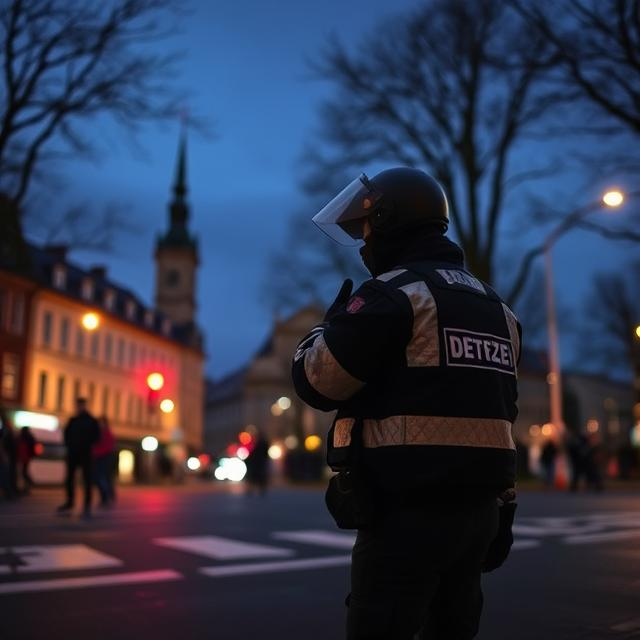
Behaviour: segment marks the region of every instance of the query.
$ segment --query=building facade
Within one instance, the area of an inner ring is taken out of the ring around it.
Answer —
[[[180,144],[174,200],[170,203],[169,229],[159,237],[155,254],[160,308],[150,308],[132,291],[111,281],[103,267],[84,269],[69,261],[64,247],[30,248],[31,267],[23,289],[25,324],[20,335],[13,337],[14,347],[8,348],[3,330],[0,346],[10,362],[12,354],[20,354],[19,382],[11,383],[11,366],[7,369],[3,358],[3,386],[7,392],[17,384],[17,396],[10,406],[16,427],[30,426],[38,440],[44,445],[44,454],[32,463],[36,481],[55,482],[62,480],[64,450],[62,446],[63,427],[75,410],[75,400],[81,396],[87,399],[91,414],[107,417],[118,443],[120,470],[124,479],[133,479],[146,466],[160,467],[141,448],[142,439],[150,435],[157,440],[158,450],[153,456],[168,463],[163,466],[180,469],[188,453],[201,452],[203,425],[203,370],[204,358],[201,334],[195,322],[195,274],[197,259],[195,240],[188,234],[185,175],[186,151],[184,137]],[[193,261],[187,279],[169,277],[173,270],[182,272],[185,254]],[[14,327],[15,308],[1,304],[7,327]],[[5,297],[6,282],[16,280],[7,270],[2,270],[0,290]],[[164,296],[165,287],[178,294],[176,298]],[[183,212],[177,220],[174,214],[177,202]],[[168,237],[172,239],[170,254],[164,251]],[[11,295],[16,299],[18,285],[14,284]],[[189,240],[181,244],[176,238]]]
[[[284,449],[300,446],[306,437],[314,435],[324,438],[331,424],[332,415],[312,409],[297,399],[291,378],[291,357],[300,339],[308,332],[309,328],[321,321],[323,312],[315,307],[306,307],[285,320],[276,321],[271,335],[253,359],[245,367],[214,383],[208,383],[205,414],[204,447],[207,452],[214,456],[220,455],[228,445],[236,441],[240,431],[257,429],[272,443]],[[279,399],[285,399],[282,403],[278,404]]]

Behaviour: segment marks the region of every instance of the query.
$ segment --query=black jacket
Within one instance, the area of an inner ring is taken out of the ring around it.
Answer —
[[[406,253],[397,268],[364,283],[346,305],[302,340],[293,361],[293,379],[298,394],[305,402],[323,411],[338,410],[328,438],[328,462],[334,469],[347,465],[352,427],[360,421],[364,446],[362,459],[371,482],[386,491],[410,491],[428,488],[465,487],[498,492],[515,484],[515,448],[510,429],[517,415],[517,362],[519,358],[521,330],[517,319],[492,289],[464,269],[462,251],[443,236],[431,236]]]
[[[92,447],[100,438],[100,430],[98,421],[87,411],[83,411],[70,419],[65,429],[64,436],[64,440],[69,455],[75,457],[81,457],[90,456]]]

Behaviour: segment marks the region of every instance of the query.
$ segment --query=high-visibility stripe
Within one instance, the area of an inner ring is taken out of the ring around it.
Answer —
[[[320,335],[305,354],[304,366],[307,379],[311,386],[319,393],[330,400],[339,401],[347,400],[366,384],[347,372],[334,357],[327,345],[323,335]]]
[[[516,449],[511,433],[512,424],[507,420],[460,417],[410,416],[393,416],[382,419],[365,419],[363,425],[363,440],[365,448],[372,448],[397,445],[437,445]]]
[[[439,366],[440,358],[437,309],[435,300],[425,282],[417,281],[399,288],[407,295],[412,306],[414,318],[412,338],[406,349],[407,365],[411,367],[428,367]]]
[[[519,335],[517,329],[517,318],[508,306],[503,303],[502,304],[503,309],[509,332],[510,338],[513,348],[514,363],[518,362],[520,351],[520,344]]]
[[[376,279],[383,282],[388,282],[401,274],[406,273],[407,269],[397,269],[378,275]]]
[[[354,418],[343,418],[337,420],[334,425],[333,442],[333,447],[335,448],[348,447],[351,442],[351,431],[355,423]]]
[[[479,447],[507,449],[516,449],[511,433],[512,424],[508,421],[496,419],[422,416],[393,416],[382,419],[365,419],[363,423],[363,440],[365,448],[373,448],[398,445],[433,445]],[[351,418],[341,418],[334,424],[333,447],[348,447],[351,442],[351,433],[355,420]]]

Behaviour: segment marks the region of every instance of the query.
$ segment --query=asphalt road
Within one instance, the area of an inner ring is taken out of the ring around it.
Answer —
[[[338,640],[342,637],[345,595],[348,591],[349,533],[336,530],[324,509],[321,491],[309,489],[276,489],[264,498],[243,495],[239,486],[206,485],[177,488],[137,488],[122,490],[117,508],[96,514],[91,522],[52,513],[61,496],[53,491],[41,491],[15,504],[0,503],[0,639],[123,639],[150,640],[211,638],[217,640],[275,639]],[[640,638],[640,495],[631,492],[593,495],[531,493],[520,495],[515,548],[505,568],[485,577],[485,607],[479,640],[588,640]]]

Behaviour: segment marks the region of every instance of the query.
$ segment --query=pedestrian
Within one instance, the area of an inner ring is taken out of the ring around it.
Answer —
[[[98,422],[87,410],[87,402],[85,398],[77,398],[76,403],[76,413],[67,423],[64,433],[64,441],[67,449],[66,458],[66,501],[56,509],[60,513],[68,512],[73,509],[75,494],[75,477],[77,469],[81,470],[83,478],[84,494],[84,509],[83,514],[86,518],[91,516],[92,477],[92,447],[100,438],[100,428]]]
[[[262,496],[266,495],[269,482],[270,460],[268,453],[269,447],[269,443],[261,432],[257,432],[254,445],[246,460],[247,470],[246,477],[250,491],[255,489]]]
[[[327,439],[327,462],[338,474],[330,480],[326,501],[339,527],[359,529],[352,554],[351,593],[348,599],[347,640],[378,639],[410,640],[422,629],[423,637],[465,640],[476,636],[482,609],[481,572],[499,529],[498,497],[514,498],[516,452],[510,429],[517,416],[517,374],[521,329],[513,313],[489,286],[465,269],[463,251],[445,236],[449,222],[447,198],[436,180],[416,169],[399,168],[383,171],[371,179],[362,174],[314,217],[315,224],[342,244],[364,242],[359,254],[372,276],[351,296],[352,281],[346,281],[322,322],[301,341],[293,360],[293,379],[299,397],[314,408],[337,413]]]
[[[603,478],[603,468],[605,464],[605,454],[601,436],[597,433],[591,433],[587,440],[586,458],[585,462],[587,482],[591,490],[598,492],[603,491],[604,487]]]
[[[558,453],[558,448],[553,438],[548,438],[542,448],[540,460],[543,470],[545,486],[548,488],[553,488],[555,479],[556,460]]]
[[[113,458],[115,449],[115,438],[110,428],[107,416],[101,416],[98,421],[100,430],[100,438],[93,447],[92,452],[94,468],[94,480],[100,494],[100,506],[105,507],[110,506],[115,500],[115,495],[113,479],[113,472],[114,462]]]
[[[17,462],[19,469],[19,474],[23,483],[22,491],[25,495],[29,493],[34,484],[29,471],[29,467],[31,460],[36,456],[36,447],[37,443],[29,427],[25,426],[20,429],[17,445]]]
[[[587,458],[588,450],[588,439],[584,434],[577,432],[570,432],[567,441],[567,450],[570,462],[571,470],[571,479],[569,487],[570,491],[574,492],[578,490],[580,482],[583,477],[588,480]]]
[[[0,465],[0,479],[6,499],[13,499],[18,495],[17,486],[17,444],[12,424],[5,409],[0,406],[0,448],[2,451]]]

